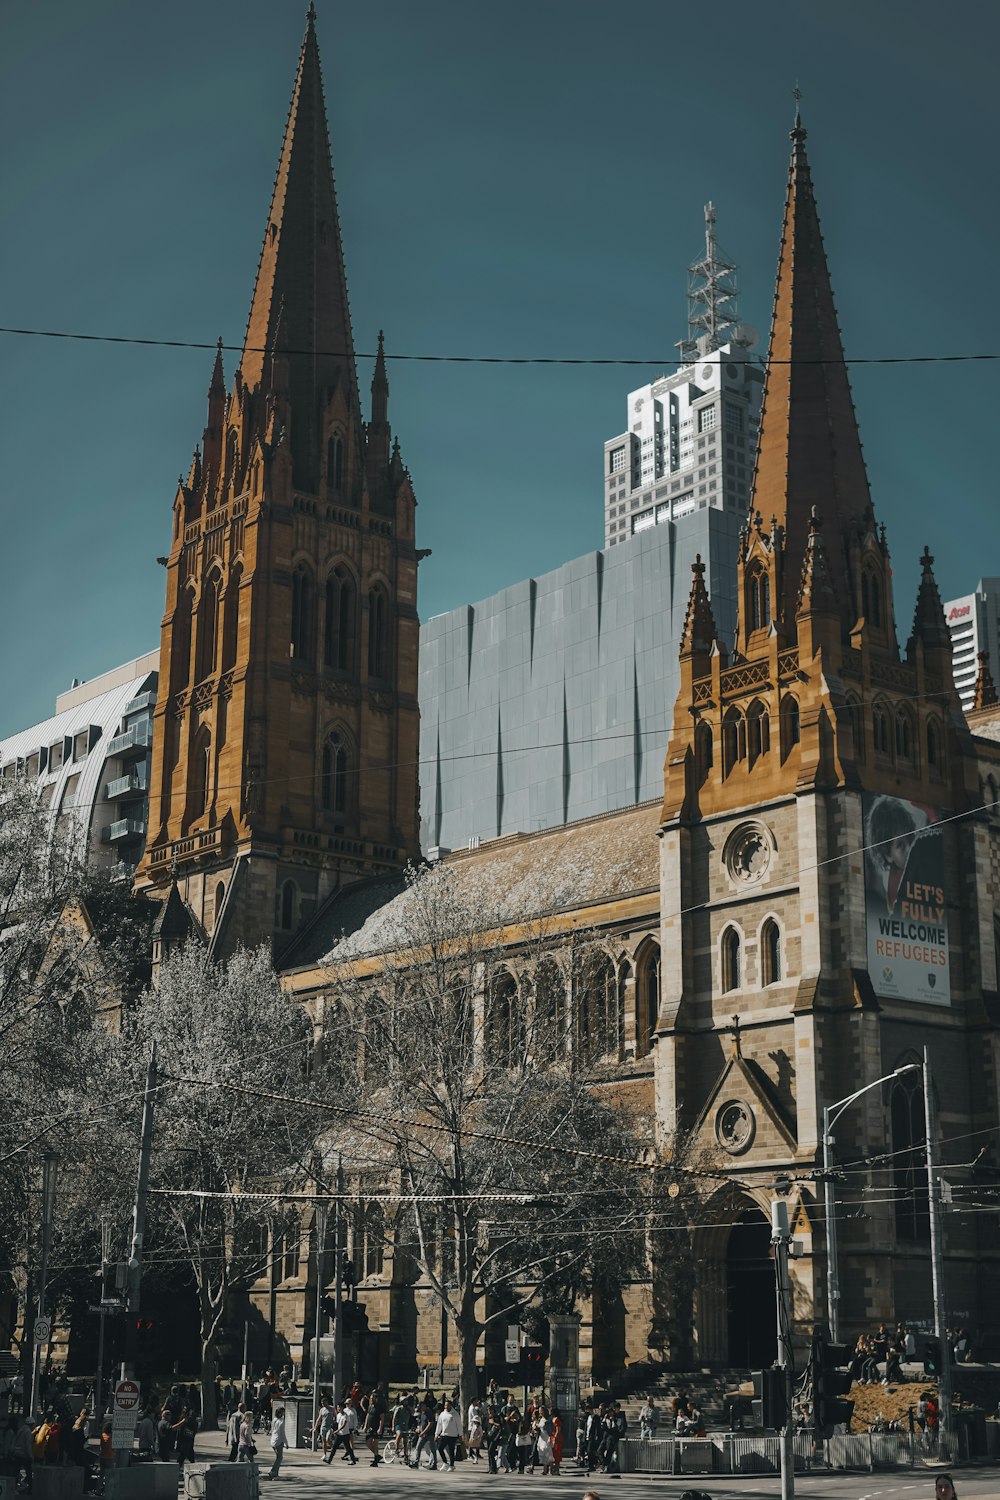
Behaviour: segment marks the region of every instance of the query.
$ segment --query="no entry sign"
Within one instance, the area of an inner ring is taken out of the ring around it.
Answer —
[[[131,1379],[120,1380],[115,1389],[112,1410],[112,1448],[129,1450],[132,1448],[139,1407],[140,1392],[138,1384]]]

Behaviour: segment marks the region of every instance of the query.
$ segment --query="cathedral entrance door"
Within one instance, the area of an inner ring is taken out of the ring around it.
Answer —
[[[728,1320],[728,1362],[731,1367],[762,1368],[774,1363],[776,1356],[776,1303],[774,1265],[770,1245],[771,1227],[755,1209],[746,1212],[730,1232],[726,1256],[726,1277]]]

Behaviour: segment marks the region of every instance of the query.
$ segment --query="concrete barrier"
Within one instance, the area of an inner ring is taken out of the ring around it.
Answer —
[[[184,1479],[184,1493],[187,1500],[259,1500],[259,1471],[256,1464],[219,1462],[204,1464],[186,1464]]]
[[[104,1500],[175,1500],[178,1482],[178,1465],[172,1462],[153,1461],[131,1464],[125,1468],[117,1466],[105,1471],[104,1484]]]
[[[71,1465],[35,1464],[33,1468],[32,1493],[36,1500],[78,1500],[84,1493],[84,1470],[82,1466]]]

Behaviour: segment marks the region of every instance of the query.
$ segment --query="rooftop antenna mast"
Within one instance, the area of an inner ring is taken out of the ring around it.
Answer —
[[[716,237],[716,209],[711,201],[705,207],[705,253],[688,267],[688,337],[676,344],[682,363],[689,363],[712,352],[728,342],[743,343],[738,303],[737,266],[721,256]]]

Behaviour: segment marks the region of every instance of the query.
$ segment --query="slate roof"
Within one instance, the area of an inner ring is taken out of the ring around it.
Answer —
[[[483,844],[478,850],[450,855],[433,868],[438,878],[450,879],[455,900],[483,911],[485,926],[493,926],[498,918],[511,924],[659,889],[659,802],[529,835],[517,835]],[[407,876],[400,874],[353,885],[329,901],[282,961],[283,968],[376,954],[412,942],[414,899]]]

